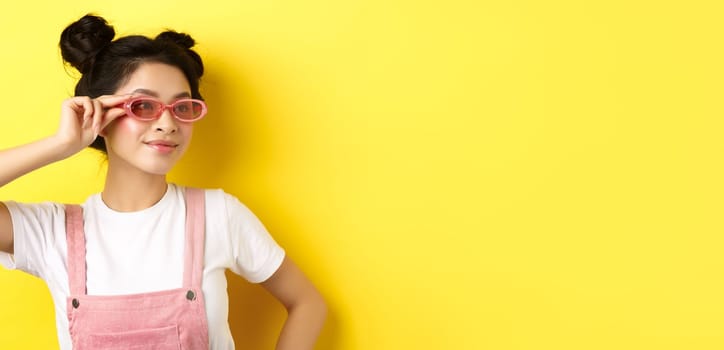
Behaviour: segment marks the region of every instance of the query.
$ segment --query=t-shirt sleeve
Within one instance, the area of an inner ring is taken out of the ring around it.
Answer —
[[[229,227],[230,251],[233,261],[230,269],[235,273],[243,277],[252,283],[259,283],[265,281],[277,271],[285,256],[285,251],[273,238],[258,218],[243,204],[234,196],[224,193],[224,197]]]
[[[11,269],[11,270],[16,268],[16,265],[14,260],[13,255],[5,252],[0,252],[0,266],[2,266],[7,269]]]
[[[57,238],[64,235],[65,221],[65,212],[63,204],[48,202],[33,204],[20,203],[10,201],[4,202],[9,210],[13,227],[14,255],[4,253],[0,254],[0,264],[9,269],[17,269],[44,279],[44,274],[46,266],[46,257],[50,256],[49,251],[57,247],[57,245],[66,242],[59,242]]]

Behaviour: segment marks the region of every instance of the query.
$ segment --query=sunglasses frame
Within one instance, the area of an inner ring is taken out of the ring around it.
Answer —
[[[207,113],[207,107],[204,101],[197,99],[186,98],[177,100],[170,104],[166,104],[155,98],[144,96],[131,99],[123,104],[125,110],[127,115],[135,119],[143,121],[150,121],[159,119],[165,110],[168,109],[174,118],[182,122],[194,122],[203,118]],[[157,114],[150,118],[143,118],[133,113],[132,106],[134,103],[143,100],[149,100],[162,106]],[[188,101],[198,103],[202,106],[202,110],[199,116],[193,119],[184,119],[178,116],[174,111],[174,106],[184,102],[190,102]]]

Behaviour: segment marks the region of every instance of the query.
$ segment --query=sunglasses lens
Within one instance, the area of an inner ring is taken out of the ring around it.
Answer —
[[[163,106],[162,104],[156,101],[144,99],[139,99],[131,103],[130,108],[131,112],[138,118],[143,119],[154,119]]]
[[[186,120],[193,120],[201,116],[203,112],[203,106],[201,102],[194,100],[184,100],[178,102],[174,104],[173,109],[174,114],[181,119]]]

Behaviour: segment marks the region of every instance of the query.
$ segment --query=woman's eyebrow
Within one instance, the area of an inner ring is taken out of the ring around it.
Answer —
[[[153,91],[146,89],[140,88],[135,90],[131,93],[139,93],[151,96],[158,98],[159,94]],[[191,97],[191,94],[187,92],[182,92],[175,95],[174,98],[189,97]]]
[[[152,96],[155,97],[159,97],[159,96],[156,92],[149,90],[140,88],[133,91],[132,94],[139,93]]]

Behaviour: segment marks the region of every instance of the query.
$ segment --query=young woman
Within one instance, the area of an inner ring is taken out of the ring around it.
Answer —
[[[289,313],[278,340],[277,349],[312,349],[326,316],[326,306],[318,291],[272,238],[252,212],[232,196],[220,190],[200,190],[167,183],[166,176],[189,146],[195,121],[204,117],[207,110],[198,89],[204,66],[199,55],[191,49],[195,41],[188,35],[167,30],[154,38],[132,35],[113,40],[115,33],[103,18],[87,15],[67,27],[61,35],[60,47],[64,60],[82,72],[74,96],[62,102],[60,124],[55,134],[34,142],[0,152],[0,187],[37,168],[66,158],[89,146],[108,154],[108,170],[104,189],[79,206],[48,202],[35,204],[0,201],[0,260],[4,266],[28,272],[46,281],[54,301],[59,342],[62,349],[234,349],[228,322],[228,300],[224,270],[229,269],[253,283],[259,283],[284,305]]]

